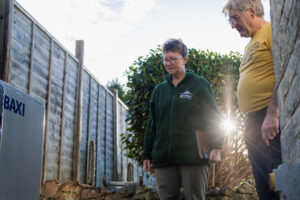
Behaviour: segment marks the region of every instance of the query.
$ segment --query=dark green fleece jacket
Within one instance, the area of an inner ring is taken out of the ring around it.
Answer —
[[[204,78],[195,74],[191,71],[187,71],[184,79],[175,87],[172,83],[172,75],[166,75],[166,81],[157,85],[153,91],[150,103],[150,114],[146,129],[144,141],[144,148],[143,155],[144,159],[150,159],[153,167],[161,167],[173,165],[208,164],[208,161],[200,158],[198,151],[195,131],[198,130],[205,132],[210,140],[209,145],[210,149],[222,149],[224,142],[224,136],[219,127],[219,122],[220,114],[209,82]]]

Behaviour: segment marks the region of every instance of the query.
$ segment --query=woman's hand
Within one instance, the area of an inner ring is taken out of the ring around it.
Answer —
[[[152,171],[151,165],[151,161],[149,160],[144,160],[143,163],[143,167],[145,171],[150,171],[148,172]]]
[[[219,149],[214,149],[210,152],[209,159],[210,161],[215,162],[220,162],[221,160],[221,151],[223,150]]]

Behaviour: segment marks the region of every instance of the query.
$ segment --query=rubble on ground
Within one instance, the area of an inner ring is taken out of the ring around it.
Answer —
[[[159,200],[157,192],[153,189],[145,186],[131,185],[127,185],[120,187],[110,187],[96,188],[89,185],[83,184],[79,184],[78,181],[68,181],[64,183],[60,184],[55,180],[49,180],[42,184],[40,198],[40,200]],[[250,182],[245,182],[234,188],[227,187],[219,188],[211,186],[207,190],[206,196],[207,200],[258,200],[258,197],[255,188]],[[181,192],[181,200],[184,200],[183,190]]]

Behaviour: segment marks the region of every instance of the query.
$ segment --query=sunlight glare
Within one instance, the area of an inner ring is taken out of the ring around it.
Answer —
[[[224,120],[222,124],[222,127],[227,131],[225,132],[230,132],[234,130],[235,128],[235,126],[233,122],[230,118],[228,118]]]

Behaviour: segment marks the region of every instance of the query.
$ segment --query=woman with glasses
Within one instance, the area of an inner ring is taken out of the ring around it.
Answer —
[[[163,63],[168,74],[165,81],[157,85],[153,91],[150,103],[150,113],[144,140],[143,163],[144,169],[147,171],[154,169],[158,193],[161,200],[170,199],[179,199],[181,184],[183,187],[186,200],[196,200],[205,199],[205,192],[208,179],[208,174],[210,165],[209,160],[215,160],[223,147],[224,139],[218,127],[218,120],[219,112],[210,84],[205,78],[185,69],[188,58],[188,51],[186,46],[182,41],[175,39],[169,39],[163,45]],[[204,133],[208,137],[205,150],[208,156],[199,156],[197,141],[196,132]]]

